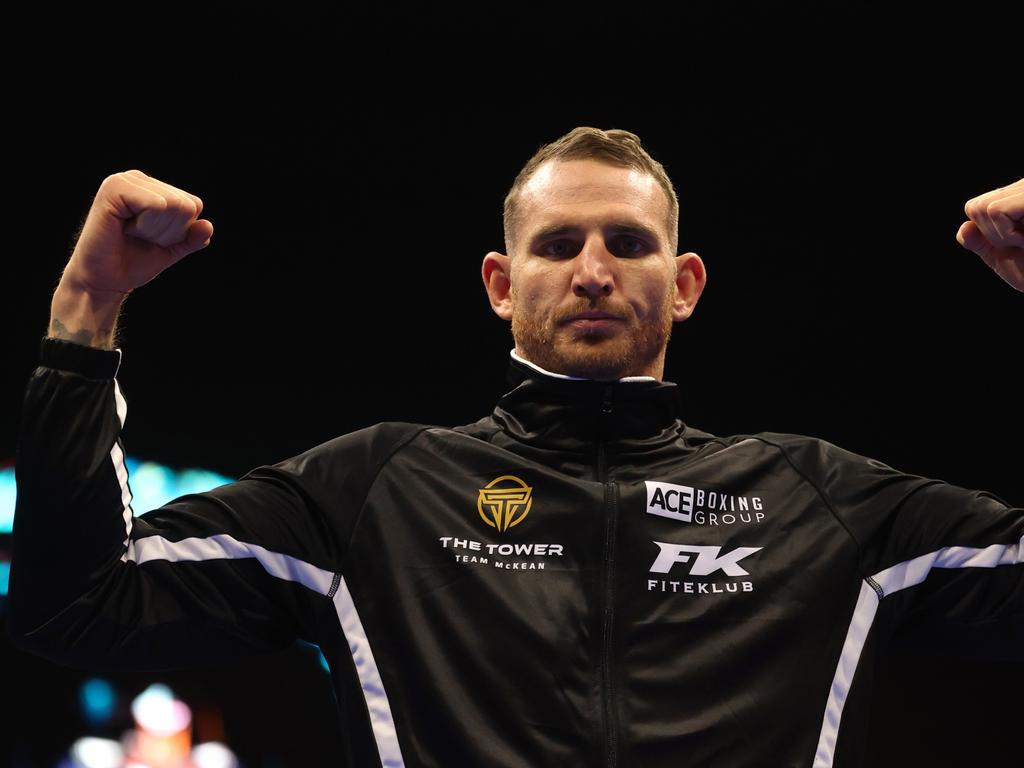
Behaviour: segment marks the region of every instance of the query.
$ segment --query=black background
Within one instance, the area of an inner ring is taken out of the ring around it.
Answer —
[[[123,436],[130,454],[178,466],[206,466],[236,477],[257,464],[275,462],[337,435],[387,418],[456,425],[480,418],[502,391],[511,336],[487,305],[478,268],[485,252],[502,249],[501,202],[517,171],[538,147],[578,125],[634,130],[673,178],[680,200],[680,248],[701,254],[710,280],[693,318],[675,329],[664,374],[683,388],[687,422],[718,435],[767,430],[814,434],[909,471],[988,491],[1024,506],[1020,450],[1023,298],[955,240],[967,199],[1024,177],[1024,119],[1011,16],[980,5],[940,15],[846,3],[773,9],[728,3],[701,10],[575,7],[316,11],[296,5],[270,12],[220,5],[163,8],[160,21],[142,20],[135,10],[17,12],[6,31],[7,193],[2,315],[5,349],[0,457],[15,455],[20,399],[49,316],[49,299],[94,193],[106,174],[135,168],[203,197],[214,241],[134,293],[121,316],[124,361],[119,377],[130,408]],[[1024,684],[1022,657],[1007,653],[972,658],[956,647],[893,651],[881,669],[868,748],[871,766],[994,764],[1012,759],[1020,711],[1005,694]],[[340,739],[329,689],[307,648],[278,658],[241,661],[231,670],[163,676],[199,705],[223,706],[225,738],[253,766],[336,765]],[[20,704],[9,732],[20,765],[40,765],[82,732],[72,698],[81,675],[12,650],[4,636],[0,659],[5,695]],[[149,676],[118,678],[140,691]]]

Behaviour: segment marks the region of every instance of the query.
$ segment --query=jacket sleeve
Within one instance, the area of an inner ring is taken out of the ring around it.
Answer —
[[[374,463],[373,429],[342,436],[274,465],[257,467],[237,481],[205,492],[183,496],[135,518],[121,435],[127,408],[117,377],[122,350],[102,350],[47,337],[41,342],[40,363],[26,384],[16,460],[17,489],[9,595],[9,632],[18,647],[58,662],[79,667],[164,669],[213,663],[239,654],[279,650],[300,638],[316,642],[320,623],[329,619],[345,548]]]
[[[1016,507],[989,492],[961,487],[936,479],[902,472],[880,461],[848,451],[824,440],[808,438],[792,445],[789,454],[818,488],[832,510],[857,545],[863,577],[883,601],[895,597],[901,625],[978,625],[995,623],[1019,633],[1024,610],[1024,508]],[[1024,655],[1018,646],[1017,657]]]

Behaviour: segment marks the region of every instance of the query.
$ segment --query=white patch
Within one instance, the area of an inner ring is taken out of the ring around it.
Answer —
[[[647,500],[646,509],[648,513],[685,522],[691,522],[694,508],[694,491],[693,487],[653,481],[645,481],[647,492]]]

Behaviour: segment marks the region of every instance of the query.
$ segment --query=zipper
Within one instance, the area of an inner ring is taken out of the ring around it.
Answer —
[[[617,764],[618,729],[616,708],[614,704],[615,692],[612,670],[612,642],[614,623],[614,564],[618,493],[617,484],[608,480],[607,459],[603,433],[597,443],[597,462],[598,478],[604,485],[604,506],[606,525],[603,563],[604,567],[602,634],[600,661],[601,695],[606,768],[614,768]],[[609,387],[605,391],[600,417],[602,422],[614,411],[611,397],[613,389]]]

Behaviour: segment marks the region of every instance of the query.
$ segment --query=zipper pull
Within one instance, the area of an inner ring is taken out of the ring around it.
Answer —
[[[612,395],[613,391],[613,387],[607,387],[602,402],[602,407],[601,409],[603,414],[611,414],[613,411]]]

